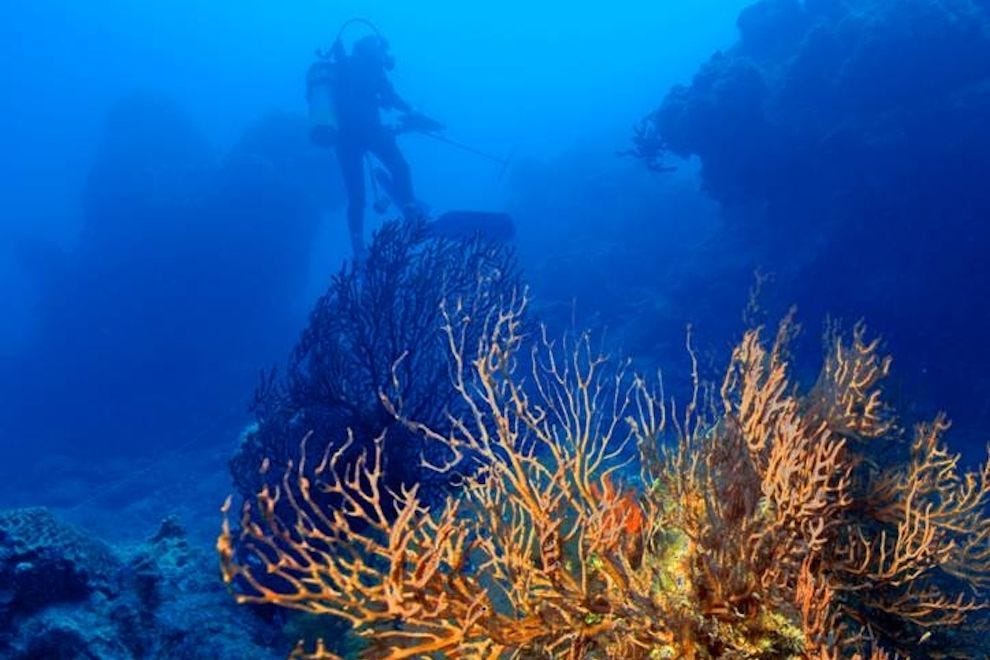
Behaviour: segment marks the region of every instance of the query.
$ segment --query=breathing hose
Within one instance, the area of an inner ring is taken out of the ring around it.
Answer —
[[[343,23],[338,31],[335,41],[341,41],[344,33],[347,28],[354,24],[359,24],[363,25],[373,32],[379,39],[386,40],[378,27],[374,23],[369,20],[364,18],[357,17],[349,19]]]
[[[387,41],[379,28],[371,21],[365,18],[356,17],[346,20],[340,27],[333,43],[329,49],[317,51],[317,55],[324,59],[339,58],[344,55],[343,37],[346,30],[351,26],[356,24],[365,26],[380,39],[383,43],[387,44]]]

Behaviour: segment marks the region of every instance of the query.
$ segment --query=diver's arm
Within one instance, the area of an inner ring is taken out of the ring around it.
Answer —
[[[393,86],[386,76],[382,76],[380,92],[380,102],[382,106],[387,109],[395,109],[404,113],[411,113],[413,110],[412,106],[398,95]]]
[[[399,132],[417,131],[422,132],[437,132],[445,130],[443,124],[417,111],[407,102],[397,94],[387,77],[383,76],[379,99],[382,106],[387,109],[395,109],[402,113],[398,128]]]

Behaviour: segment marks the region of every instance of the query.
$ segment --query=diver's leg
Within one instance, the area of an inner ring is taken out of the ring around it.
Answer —
[[[377,158],[385,167],[391,177],[391,188],[390,193],[396,205],[400,207],[407,217],[417,210],[409,166],[398,146],[394,136],[390,134],[383,134],[376,138],[372,151]]]
[[[359,259],[363,257],[364,251],[363,228],[363,220],[365,203],[364,156],[362,149],[338,144],[337,153],[342,178],[348,199],[347,210],[347,220],[354,257]]]

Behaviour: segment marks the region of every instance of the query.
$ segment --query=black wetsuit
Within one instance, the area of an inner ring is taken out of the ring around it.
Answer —
[[[394,133],[382,125],[380,113],[381,108],[392,108],[405,112],[412,110],[396,93],[389,80],[383,67],[377,63],[349,56],[339,63],[334,92],[338,129],[336,150],[348,198],[347,218],[356,255],[363,251],[363,217],[366,201],[364,163],[365,154],[371,152],[389,172],[392,184],[390,191],[394,202],[404,211],[414,205],[414,196],[409,167],[397,145]]]

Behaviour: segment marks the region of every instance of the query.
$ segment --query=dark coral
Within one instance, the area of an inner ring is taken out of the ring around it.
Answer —
[[[343,443],[350,429],[363,444],[387,431],[389,438],[387,460],[389,486],[424,481],[419,462],[424,445],[420,438],[400,425],[382,403],[380,394],[386,394],[411,417],[439,422],[456,399],[449,391],[447,351],[442,330],[441,304],[462,309],[463,315],[482,318],[521,289],[511,248],[482,237],[462,241],[432,237],[425,222],[387,222],[375,236],[363,268],[347,265],[333,278],[325,294],[317,302],[283,372],[264,373],[251,406],[257,422],[244,435],[239,452],[230,462],[235,484],[242,496],[252,498],[264,481],[280,479],[288,462],[298,456],[302,438],[312,433],[312,459],[317,460],[328,443]],[[427,480],[426,498],[446,490],[446,480]],[[267,475],[258,470],[264,460],[271,468]]]
[[[986,385],[980,365],[990,360],[982,338],[990,329],[990,310],[975,293],[988,287],[990,274],[985,255],[990,244],[984,221],[990,214],[990,190],[985,183],[990,150],[990,5],[976,0],[805,0],[760,0],[740,13],[738,42],[700,67],[690,84],[674,87],[637,133],[636,151],[648,165],[677,163],[675,157],[699,160],[703,189],[722,206],[725,229],[718,246],[704,257],[710,263],[723,264],[707,275],[712,295],[703,296],[712,310],[739,299],[739,287],[731,286],[756,269],[777,276],[772,289],[780,302],[800,300],[805,316],[867,317],[890,331],[891,348],[913,369],[929,372],[932,391],[906,391],[906,398],[922,404],[950,396],[966,414],[956,421],[975,434],[988,420]],[[679,296],[689,317],[708,318],[697,312],[699,281]]]
[[[734,48],[714,56],[699,71],[690,85],[675,87],[647,123],[669,150],[680,156],[696,155],[702,160],[704,185],[719,201],[781,204],[811,193],[841,195],[888,187],[905,178],[964,164],[967,157],[978,156],[987,131],[980,109],[985,107],[985,84],[990,76],[990,19],[984,6],[968,0],[914,0],[898,3],[857,0],[842,3],[763,0],[744,10],[737,21],[741,37]],[[858,171],[849,171],[849,163],[857,162]],[[897,157],[911,153],[910,161]]]

